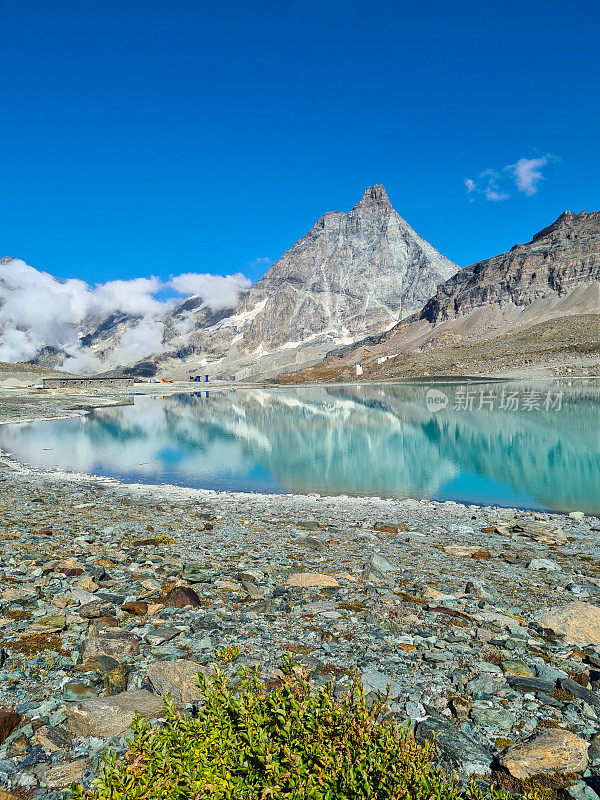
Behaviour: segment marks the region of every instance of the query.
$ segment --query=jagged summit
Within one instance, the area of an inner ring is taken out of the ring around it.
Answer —
[[[348,213],[336,211],[325,212],[316,222],[312,230],[317,230],[326,228],[332,229],[347,220],[363,216],[374,217],[377,224],[383,224],[383,219],[391,213],[396,214],[392,206],[385,188],[381,185],[377,184],[366,189],[361,199]]]
[[[361,200],[359,202],[354,208],[354,210],[367,206],[373,206],[392,210],[392,206],[386,190],[382,184],[376,184],[366,189]]]

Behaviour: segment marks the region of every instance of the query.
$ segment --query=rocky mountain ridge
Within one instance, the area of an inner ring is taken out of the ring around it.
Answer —
[[[585,283],[600,280],[600,212],[574,214],[565,211],[553,224],[534,235],[530,242],[516,245],[508,252],[480,262],[461,270],[440,286],[420,313],[420,318],[435,323],[463,315],[476,308],[493,303],[524,306],[553,292],[560,296]]]
[[[470,349],[489,341],[489,358],[482,356],[481,371],[486,373],[499,367],[490,362],[501,352],[504,368],[513,346],[513,363],[527,364],[527,355],[521,351],[526,343],[525,331],[541,326],[551,334],[560,328],[565,351],[600,360],[600,212],[564,212],[556,221],[533,236],[529,242],[516,245],[507,252],[464,268],[442,283],[420,311],[403,320],[387,331],[348,346],[332,350],[324,361],[312,369],[290,375],[287,380],[332,380],[353,378],[355,365],[359,362],[370,378],[379,379],[417,373],[437,374],[442,366],[450,374],[462,371]],[[573,331],[579,331],[579,338],[575,342],[561,324],[568,319],[578,320]],[[561,342],[552,341],[550,349],[557,356]],[[539,360],[542,354],[536,346],[534,360]],[[598,354],[594,347],[595,339],[598,343]]]

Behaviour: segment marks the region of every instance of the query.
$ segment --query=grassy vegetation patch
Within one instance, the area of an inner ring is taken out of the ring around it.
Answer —
[[[290,660],[283,666],[283,677],[270,693],[256,673],[244,672],[237,692],[228,687],[226,678],[220,673],[210,681],[198,676],[205,702],[196,717],[181,716],[174,706],[167,704],[165,725],[154,727],[136,718],[128,753],[121,761],[109,756],[91,791],[73,785],[71,792],[72,800],[206,800],[349,800],[500,800],[511,796],[493,788],[483,790],[474,785],[461,791],[457,783],[431,764],[432,745],[418,746],[411,734],[398,729],[391,723],[380,722],[385,703],[383,698],[368,708],[361,685],[355,678],[349,693],[337,699],[331,683],[319,692]],[[543,798],[532,786],[527,792],[519,791],[519,798]]]
[[[355,613],[359,613],[366,612],[370,610],[369,606],[363,602],[344,602],[346,601],[337,603],[338,609],[343,610],[347,610]]]
[[[32,612],[22,609],[7,609],[4,613],[5,617],[12,620],[17,621],[29,619],[32,617]]]
[[[65,649],[63,642],[59,636],[54,634],[32,634],[23,636],[19,640],[3,642],[3,647],[10,652],[14,652],[26,655],[34,655],[48,650],[67,655],[72,651]]]
[[[575,695],[573,695],[570,691],[560,688],[554,690],[552,697],[557,700],[565,702],[569,702],[575,699]]]

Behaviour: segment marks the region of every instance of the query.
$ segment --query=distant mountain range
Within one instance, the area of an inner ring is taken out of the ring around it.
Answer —
[[[345,379],[355,376],[357,363],[373,377],[391,377],[405,354],[430,354],[467,346],[526,330],[544,321],[588,316],[592,334],[600,311],[600,213],[565,213],[526,244],[516,245],[510,251],[461,270],[418,235],[392,207],[385,189],[379,185],[368,188],[360,201],[349,213],[328,212],[247,291],[242,291],[234,307],[211,310],[199,295],[186,298],[151,322],[153,335],[160,331],[154,352],[132,363],[125,359],[127,337],[132,328],[146,323],[143,317],[124,313],[86,317],[77,328],[79,352],[93,354],[94,362],[104,369],[149,376],[168,373],[180,378],[196,372],[240,379],[265,379],[292,374],[288,380]],[[41,345],[31,362],[53,367],[62,364],[66,350]],[[2,309],[0,305],[0,337],[2,333]]]

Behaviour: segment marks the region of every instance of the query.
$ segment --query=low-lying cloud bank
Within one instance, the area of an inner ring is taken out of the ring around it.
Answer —
[[[99,323],[111,314],[126,314],[136,318],[136,322],[123,334],[113,351],[111,359],[114,363],[129,364],[161,350],[164,327],[163,317],[182,297],[197,296],[214,312],[234,306],[240,293],[250,287],[251,281],[240,273],[224,276],[188,272],[163,280],[157,277],[116,280],[92,286],[78,279],[59,281],[50,274],[37,270],[21,260],[13,259],[0,266],[0,361],[11,362],[26,361],[33,358],[45,347],[57,348],[68,353],[61,368],[75,372],[92,372],[102,367],[100,360],[80,346],[81,324],[95,318]]]

